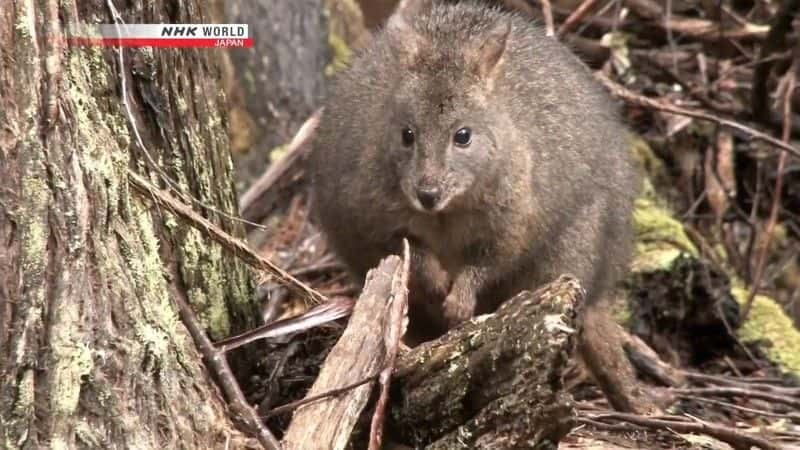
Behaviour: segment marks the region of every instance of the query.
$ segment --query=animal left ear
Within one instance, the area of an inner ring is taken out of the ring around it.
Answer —
[[[502,21],[489,30],[488,33],[480,36],[481,41],[477,43],[477,49],[470,55],[474,62],[474,69],[477,75],[484,79],[488,79],[492,77],[493,72],[500,62],[506,50],[508,38],[511,30],[511,25],[510,21]]]

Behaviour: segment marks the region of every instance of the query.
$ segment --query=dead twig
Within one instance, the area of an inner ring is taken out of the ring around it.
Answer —
[[[682,372],[686,378],[693,383],[711,385],[715,386],[719,385],[742,388],[746,390],[751,389],[771,393],[776,395],[793,397],[800,397],[800,388],[775,385],[770,383],[778,382],[778,380],[769,381],[768,379],[756,378],[731,377],[719,375],[714,375],[688,371]]]
[[[333,260],[327,260],[323,261],[317,262],[307,266],[297,268],[291,272],[294,277],[315,275],[337,270],[343,270],[344,266],[340,262]]]
[[[546,29],[546,34],[548,37],[555,36],[555,29],[552,8],[550,0],[540,0],[541,7]]]
[[[754,398],[776,403],[783,404],[800,410],[800,399],[782,395],[773,394],[753,389],[749,389],[738,387],[708,387],[706,388],[686,388],[672,389],[671,392],[677,395],[697,395],[710,396],[737,397]]]
[[[768,143],[779,149],[784,150],[796,158],[800,158],[800,149],[773,137],[768,134],[738,122],[704,112],[672,105],[637,94],[616,83],[600,72],[595,72],[596,78],[601,81],[612,94],[628,103],[649,109],[667,112],[708,121],[738,131],[752,139]]]
[[[736,448],[749,448],[755,446],[765,450],[780,450],[781,446],[767,439],[729,427],[705,422],[691,422],[680,416],[667,416],[649,417],[626,413],[607,412],[598,414],[588,414],[578,420],[591,425],[591,421],[620,421],[655,430],[671,430],[683,433],[700,433],[708,435],[727,443]]]
[[[762,25],[750,23],[744,23],[735,28],[727,30],[719,30],[717,22],[703,19],[684,17],[672,15],[669,20],[663,20],[663,12],[655,16],[655,12],[643,7],[636,2],[628,0],[624,3],[638,16],[642,17],[647,24],[656,27],[665,33],[677,33],[690,38],[705,42],[716,42],[725,41],[733,43],[740,41],[764,39],[767,35],[769,27]],[[617,30],[617,18],[595,17],[587,20],[587,24],[601,31]],[[629,20],[621,24],[620,28],[624,31],[636,32],[640,22]],[[553,9],[556,15],[572,17],[578,10],[571,12],[556,5]],[[559,29],[558,37],[562,36]],[[578,19],[583,20],[584,16]],[[639,7],[643,9],[634,8]]]
[[[557,32],[557,38],[562,39],[568,33],[573,30],[588,13],[593,9],[597,2],[597,0],[584,0],[567,18],[560,26]]]
[[[665,30],[668,34],[677,33],[694,38],[718,40],[735,40],[755,38],[763,38],[767,34],[769,27],[762,25],[750,23],[744,20],[738,20],[739,26],[733,29],[723,30],[719,29],[719,20],[712,20],[684,17],[672,14],[670,2],[664,7],[657,2],[650,0],[628,0],[626,3],[634,14],[643,19],[658,25]]]
[[[680,17],[673,17],[663,23],[666,30],[699,39],[704,39],[718,41],[725,39],[733,40],[763,38],[767,32],[767,27],[762,25],[754,24],[749,23],[734,29],[726,30],[720,30],[717,23],[709,20]]]
[[[771,117],[768,102],[767,81],[773,60],[767,57],[783,46],[789,33],[793,16],[800,7],[800,0],[782,0],[774,16],[764,43],[761,49],[758,61],[753,74],[753,86],[751,94],[751,111],[754,119]]]
[[[701,402],[719,406],[753,414],[762,417],[772,417],[788,419],[794,422],[800,421],[800,415],[793,413],[792,414],[776,413],[769,411],[758,409],[750,408],[723,401],[691,395],[680,395],[677,397],[685,400]]]
[[[370,429],[369,450],[377,450],[381,449],[383,424],[385,420],[385,412],[388,401],[388,395],[391,376],[395,368],[398,350],[403,332],[403,322],[407,316],[408,304],[408,284],[410,268],[410,247],[407,239],[403,239],[403,263],[401,275],[392,280],[392,284],[390,301],[392,305],[389,313],[388,324],[384,332],[384,343],[386,355],[386,364],[379,374],[380,392],[373,415]]]
[[[322,107],[313,113],[303,124],[288,145],[285,155],[278,161],[272,164],[260,178],[252,184],[248,190],[240,197],[239,206],[240,213],[244,216],[249,216],[246,213],[256,200],[262,197],[292,166],[306,151],[323,112]]]
[[[185,299],[180,295],[174,295],[177,304],[181,320],[189,332],[209,369],[216,375],[218,383],[225,395],[234,416],[239,418],[256,436],[261,445],[268,450],[281,450],[281,445],[267,427],[263,424],[254,408],[249,404],[229,366],[225,353],[216,349],[206,334],[202,325]]]
[[[384,370],[387,364],[387,344],[382,333],[376,331],[393,327],[392,317],[397,303],[404,299],[405,293],[398,293],[396,289],[402,279],[404,262],[398,256],[392,255],[383,259],[377,267],[369,271],[361,294],[355,305],[348,324],[340,338],[328,354],[318,376],[306,397],[311,398],[352,384],[353,380],[362,380]],[[372,384],[368,383],[342,392],[335,398],[328,397],[324,400],[302,405],[295,412],[282,442],[286,450],[302,450],[342,448],[350,441],[352,433],[373,392]]]
[[[780,154],[775,185],[770,213],[756,264],[754,275],[746,303],[741,313],[742,321],[746,320],[760,287],[766,264],[769,248],[777,223],[781,200],[787,156],[785,149]],[[800,68],[800,56],[796,56],[786,75],[785,92],[783,98],[783,123],[782,140],[788,143],[791,137],[792,97],[795,89],[797,78],[797,72]]]
[[[219,351],[227,352],[257,340],[299,332],[345,317],[351,313],[354,303],[352,299],[342,297],[329,300],[322,304],[316,306],[299,316],[273,322],[235,336],[216,342],[215,345]]]
[[[263,270],[274,276],[278,281],[292,291],[314,304],[319,304],[326,300],[325,296],[295,278],[290,274],[270,261],[258,255],[243,241],[230,235],[215,224],[198,214],[189,206],[181,202],[165,191],[158,189],[141,176],[129,169],[128,178],[132,186],[147,198],[151,198],[164,207],[169,209],[182,218],[195,228],[202,232],[215,241],[235,254],[245,262],[258,270]]]
[[[237,336],[213,344],[191,308],[183,297],[175,295],[180,317],[193,339],[209,369],[216,377],[232,409],[256,435],[263,446],[270,450],[279,450],[281,446],[269,429],[264,426],[255,410],[246,399],[237,380],[230,369],[226,355],[228,351],[257,339],[297,332],[309,329],[347,315],[352,310],[353,301],[349,299],[334,299],[314,308],[301,316],[276,322]]]
[[[361,380],[339,388],[335,388],[320,394],[311,396],[273,408],[264,415],[263,418],[265,420],[273,416],[294,410],[301,406],[323,399],[340,395],[365,384],[375,381],[378,376],[376,373]]]

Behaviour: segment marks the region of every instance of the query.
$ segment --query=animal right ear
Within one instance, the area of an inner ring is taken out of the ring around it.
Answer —
[[[396,41],[407,56],[408,61],[412,61],[419,52],[422,45],[422,40],[414,29],[413,24],[415,16],[433,5],[433,0],[403,0],[398,6],[395,11],[389,18],[386,24],[386,30],[394,37]]]
[[[434,0],[401,0],[392,16],[402,16],[407,19],[419,14],[430,9],[433,6]]]
[[[408,17],[402,11],[398,10],[390,16],[386,24],[386,28],[389,32],[393,34],[401,37],[404,35],[409,34],[413,32],[413,28],[409,22]]]

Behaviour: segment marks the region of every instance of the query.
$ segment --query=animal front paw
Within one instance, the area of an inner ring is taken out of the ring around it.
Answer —
[[[448,329],[454,328],[456,326],[469,319],[473,316],[475,307],[475,302],[457,295],[453,295],[456,293],[451,293],[446,298],[443,305],[443,315]]]

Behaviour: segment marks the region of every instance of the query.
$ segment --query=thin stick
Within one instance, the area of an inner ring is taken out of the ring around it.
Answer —
[[[555,36],[555,29],[552,8],[550,0],[540,0],[542,12],[544,18],[546,30],[546,35],[549,37]]]
[[[285,319],[267,324],[235,336],[214,343],[217,349],[223,352],[227,352],[257,340],[284,335],[306,330],[347,316],[351,313],[354,303],[352,299],[342,297],[332,299],[312,308],[299,316]]]
[[[325,392],[282,405],[272,409],[266,413],[263,417],[265,420],[273,416],[297,409],[301,406],[326,398],[339,395],[349,391],[367,383],[374,381],[379,376],[376,374],[367,377],[361,380],[345,386],[344,387],[331,389]]]
[[[767,90],[767,80],[773,61],[767,57],[785,44],[787,38],[790,34],[793,17],[800,5],[800,0],[784,0],[779,3],[778,9],[772,18],[769,31],[760,51],[760,57],[754,71],[751,95],[751,111],[755,119],[766,118],[770,115],[768,104],[769,96]]]
[[[261,421],[256,411],[247,401],[240,387],[229,366],[225,353],[216,349],[206,334],[203,327],[199,322],[190,306],[182,296],[178,295],[174,298],[178,306],[180,317],[193,339],[197,348],[201,353],[208,368],[217,376],[219,385],[224,393],[232,411],[246,423],[256,435],[260,443],[268,450],[279,450],[281,445],[270,431]]]
[[[595,77],[602,82],[613,95],[629,103],[649,109],[657,110],[713,122],[721,126],[727,127],[738,131],[748,136],[752,139],[766,142],[779,149],[784,150],[796,158],[800,158],[800,149],[760,131],[746,125],[711,114],[699,111],[676,106],[642,96],[631,91],[609,79],[606,75],[599,72],[595,72]]]
[[[720,384],[732,387],[738,387],[744,389],[752,389],[782,396],[791,396],[800,397],[800,388],[769,384],[762,378],[750,378],[716,375],[712,375],[698,372],[684,371],[683,373],[686,378],[695,383],[699,383],[716,386]]]
[[[393,303],[389,315],[389,325],[384,334],[384,343],[386,350],[386,364],[379,374],[380,393],[372,419],[368,450],[377,450],[381,448],[383,426],[386,407],[388,403],[388,395],[391,376],[395,369],[397,353],[402,335],[402,324],[407,314],[408,286],[410,267],[410,247],[408,241],[403,239],[403,264],[401,277],[395,277],[391,291]]]
[[[759,290],[765,268],[769,248],[777,222],[783,185],[787,155],[787,151],[782,151],[779,158],[777,174],[770,213],[756,264],[756,268],[747,300],[741,313],[742,321],[746,320],[752,307],[755,298]],[[792,112],[791,103],[796,84],[797,71],[800,66],[800,57],[796,56],[787,73],[786,91],[783,100],[783,121],[782,140],[788,143],[790,139],[792,130],[791,121]]]
[[[687,388],[671,389],[670,392],[679,395],[697,395],[710,396],[737,397],[754,398],[770,402],[784,404],[800,410],[800,399],[794,398],[788,396],[771,394],[763,391],[754,390],[736,387],[709,387],[707,388]]]
[[[800,415],[796,414],[790,414],[776,413],[769,411],[745,407],[728,402],[691,395],[680,395],[677,397],[686,400],[701,402],[724,407],[754,414],[758,416],[782,418],[788,419],[796,422],[800,419]]]
[[[260,178],[250,186],[250,188],[240,197],[239,206],[239,211],[243,213],[259,198],[273,186],[288,170],[299,158],[305,152],[316,129],[323,112],[322,108],[318,109],[305,121],[289,143],[285,154],[280,160],[272,164]]]
[[[583,18],[590,12],[597,2],[597,0],[584,0],[567,18],[558,29],[557,34],[558,38],[561,39],[569,32],[574,29]]]
[[[754,446],[767,450],[781,450],[781,446],[767,439],[729,427],[703,422],[690,422],[679,416],[648,417],[623,413],[610,412],[606,413],[588,415],[584,418],[579,418],[579,421],[590,420],[617,420],[656,430],[672,430],[683,433],[700,433],[708,435],[727,443],[736,448],[749,448]]]
[[[258,270],[263,270],[271,274],[282,284],[292,291],[315,304],[323,303],[327,298],[312,288],[299,281],[290,274],[270,261],[258,255],[243,241],[230,235],[213,223],[198,214],[189,206],[181,202],[168,193],[153,186],[141,176],[128,168],[128,178],[132,186],[146,197],[151,198],[161,205],[171,210],[177,215],[183,218],[191,225],[234,253],[244,261]]]

